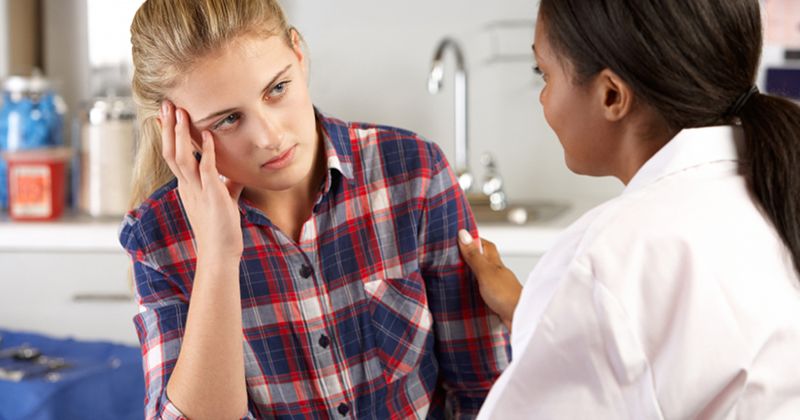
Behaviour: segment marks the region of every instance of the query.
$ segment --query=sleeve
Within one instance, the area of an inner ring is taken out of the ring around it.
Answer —
[[[179,355],[189,306],[188,297],[154,264],[150,262],[145,251],[140,245],[140,224],[135,221],[126,220],[121,232],[120,241],[132,258],[136,301],[140,311],[133,319],[141,347],[146,391],[145,396],[145,419],[152,419],[188,419],[169,399],[166,392],[166,386]],[[249,412],[245,419],[255,418]]]
[[[477,230],[472,213],[465,196],[441,151],[435,144],[429,144],[430,149],[431,175],[426,191],[420,223],[419,235],[421,272],[426,284],[429,305],[434,321],[437,357],[441,371],[441,385],[446,393],[446,406],[454,418],[471,418],[476,415],[493,383],[508,364],[510,357],[510,350],[507,331],[499,319],[487,307],[480,296],[476,281],[460,255],[457,242],[457,234],[460,229],[466,229],[476,236]]]
[[[587,265],[573,264],[572,269],[565,273],[560,287],[548,304],[537,325],[534,335],[520,351],[514,354],[514,367],[503,375],[489,396],[481,414],[481,418],[519,419],[524,418],[609,418],[642,419],[693,418],[697,416],[664,416],[659,406],[654,387],[652,367],[628,314],[612,293],[593,278],[592,268]],[[533,321],[524,317],[520,322]]]
[[[140,244],[140,223],[129,216],[124,222],[120,236],[120,241],[132,259],[135,288],[135,298],[140,311],[133,319],[141,347],[146,390],[145,395],[145,419],[185,419],[185,415],[167,398],[166,385],[178,357],[189,304],[169,282],[168,276],[159,271],[155,265],[147,261],[147,254]]]

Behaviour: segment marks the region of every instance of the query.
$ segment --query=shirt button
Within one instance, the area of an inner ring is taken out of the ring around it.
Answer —
[[[307,279],[308,278],[313,274],[313,272],[312,268],[305,264],[303,264],[299,272],[300,276]]]
[[[319,339],[318,343],[321,347],[326,348],[330,345],[330,340],[328,336],[323,334]]]
[[[346,403],[342,403],[338,406],[337,411],[343,416],[345,416],[349,411],[349,407]]]

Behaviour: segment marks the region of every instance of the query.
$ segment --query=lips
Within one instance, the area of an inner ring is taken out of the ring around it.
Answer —
[[[275,170],[276,169],[281,169],[287,166],[292,162],[297,145],[290,148],[286,151],[279,155],[262,164],[262,168]]]

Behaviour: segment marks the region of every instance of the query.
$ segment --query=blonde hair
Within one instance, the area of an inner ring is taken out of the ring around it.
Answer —
[[[264,36],[283,35],[290,46],[293,28],[287,23],[284,12],[276,0],[147,0],[137,11],[131,25],[132,56],[134,66],[132,89],[138,112],[139,143],[134,164],[131,207],[137,206],[160,187],[175,178],[162,156],[161,136],[157,118],[166,92],[178,82],[179,77],[191,69],[198,61],[244,35]]]

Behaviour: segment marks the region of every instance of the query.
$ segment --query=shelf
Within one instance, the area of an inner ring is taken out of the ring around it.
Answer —
[[[0,216],[0,252],[39,251],[124,252],[118,241],[118,229],[123,217],[97,219],[81,215],[68,214],[59,220],[51,222],[25,222],[9,220],[7,216]]]

